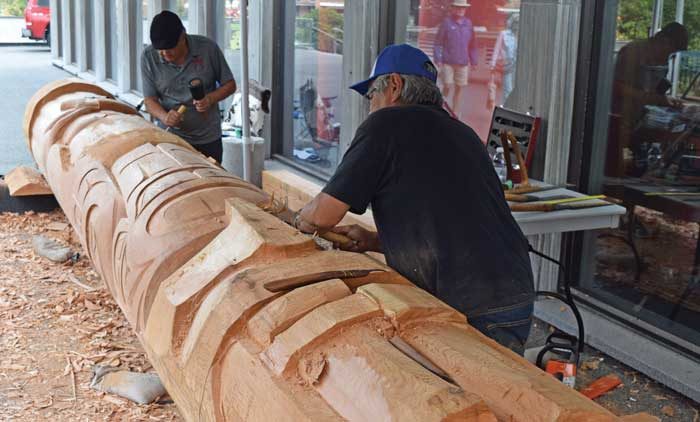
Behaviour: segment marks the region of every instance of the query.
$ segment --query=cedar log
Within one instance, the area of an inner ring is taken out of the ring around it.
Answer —
[[[122,309],[183,416],[189,421],[366,421],[616,421],[615,416],[468,326],[465,317],[364,254],[320,250],[312,240],[256,206],[269,201],[268,194],[215,166],[177,136],[154,127],[131,108],[119,102],[97,86],[74,79],[53,82],[37,91],[26,109],[24,127],[30,149],[56,197],[78,235],[91,262]],[[387,341],[397,335],[450,377],[457,385],[438,377]],[[272,292],[264,284],[329,273],[328,279],[308,286]],[[344,280],[339,271],[373,270],[368,277]]]

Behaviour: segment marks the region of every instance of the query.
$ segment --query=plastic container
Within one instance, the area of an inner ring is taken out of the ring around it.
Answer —
[[[231,131],[225,131],[222,139],[223,149],[222,167],[229,172],[243,179],[243,149],[242,138],[236,135],[236,133]],[[251,182],[261,188],[262,182],[262,171],[264,166],[265,150],[265,142],[264,138],[251,136],[251,143],[249,146],[252,156],[251,162],[252,162]]]
[[[507,171],[503,147],[498,147],[492,159],[494,167],[499,178],[501,183],[505,183],[507,179]]]

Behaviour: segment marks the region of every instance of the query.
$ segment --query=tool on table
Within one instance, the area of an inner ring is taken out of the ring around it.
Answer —
[[[272,214],[281,219],[281,220],[294,227],[295,212],[287,208],[286,202],[276,201],[273,192],[268,203],[258,204],[259,207],[265,211]],[[343,248],[348,248],[357,244],[354,240],[342,234],[337,233],[330,231],[318,234],[320,237],[326,240],[338,245]]]
[[[559,185],[529,185],[525,186],[521,185],[517,185],[510,189],[506,190],[506,193],[513,194],[524,194],[541,192],[558,189],[565,189],[572,186],[568,184],[561,184]]]
[[[607,201],[603,201],[588,203],[579,203],[586,201],[598,199],[604,199],[605,195],[596,195],[592,196],[586,196],[545,202],[531,203],[520,203],[510,204],[511,212],[547,212],[565,210],[570,210],[591,208],[612,205],[614,205]]]
[[[547,197],[539,197],[534,195],[522,194],[513,194],[506,192],[505,197],[508,202],[531,202],[548,201],[573,198],[572,196],[568,195],[555,195]]]
[[[648,192],[643,195],[648,196],[664,196],[685,197],[700,197],[700,192],[668,192],[660,191],[658,192]]]
[[[188,108],[184,105],[180,105],[176,112],[181,115],[184,114],[187,109]],[[169,132],[171,128],[170,126],[166,128],[165,131],[168,132]]]
[[[506,162],[507,176],[508,179],[519,183],[523,186],[529,186],[529,180],[525,160],[521,153],[520,147],[518,142],[511,132],[500,131],[500,135],[501,141],[504,152],[504,157]],[[511,158],[511,148],[516,157],[519,168],[515,170]]]

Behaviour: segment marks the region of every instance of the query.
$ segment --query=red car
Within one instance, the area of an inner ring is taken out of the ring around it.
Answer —
[[[50,45],[50,30],[49,26],[50,22],[50,15],[49,0],[28,0],[24,13],[26,24],[26,28],[22,28],[22,37],[29,38],[33,40],[44,40]]]

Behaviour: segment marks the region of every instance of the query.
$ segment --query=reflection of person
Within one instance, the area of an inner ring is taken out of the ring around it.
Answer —
[[[519,25],[519,19],[518,15],[511,15],[508,20],[506,29],[500,32],[496,42],[490,68],[493,73],[502,72],[502,104],[504,104],[513,89],[516,65]]]
[[[452,91],[453,93],[452,102],[448,101],[452,106],[455,112],[459,112],[462,88],[469,83],[469,66],[476,66],[478,62],[478,51],[474,31],[474,26],[471,20],[465,16],[466,11],[470,4],[465,0],[455,0],[450,7],[450,13],[439,26],[434,45],[434,59],[440,70],[442,81],[444,85],[444,94],[446,101]]]
[[[635,130],[643,116],[647,105],[668,106],[673,105],[665,94],[670,83],[665,79],[669,57],[672,53],[688,49],[688,31],[683,25],[674,22],[667,25],[652,38],[630,42],[619,51],[615,68],[611,109],[611,138],[609,142],[606,170],[607,176],[622,177],[625,173],[625,155],[631,157],[631,151],[625,154],[625,150],[633,147],[632,140]]]
[[[222,142],[221,118],[217,109],[218,102],[230,96],[236,89],[236,84],[230,69],[219,47],[206,37],[186,34],[184,27],[178,16],[170,11],[163,11],[154,17],[150,29],[151,45],[144,50],[141,59],[144,101],[148,112],[158,120],[162,126],[170,127],[171,131],[184,139],[200,152],[215,159],[220,162],[222,157]],[[188,84],[194,77],[202,80],[206,94],[201,100],[193,100]],[[187,110],[182,115],[176,111],[180,105],[187,105]]]
[[[355,242],[346,249],[356,252],[376,251],[385,253],[388,264],[410,280],[468,316],[471,324],[492,338],[521,353],[530,328],[533,299],[533,280],[528,253],[528,244],[505,202],[499,181],[481,141],[472,129],[451,117],[441,108],[442,96],[436,84],[437,72],[427,55],[413,47],[404,44],[386,47],[378,57],[370,78],[350,87],[370,100],[370,115],[357,131],[351,145],[332,178],[319,195],[294,216],[295,227],[309,233],[332,230],[350,237]],[[370,203],[379,232],[372,232],[357,226],[334,227],[348,211],[362,215]]]

